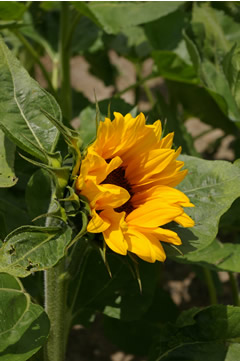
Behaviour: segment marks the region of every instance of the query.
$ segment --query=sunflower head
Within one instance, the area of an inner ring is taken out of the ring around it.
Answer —
[[[125,117],[119,113],[114,113],[115,117],[113,121],[107,118],[99,126],[96,139],[88,148],[86,157],[82,162],[81,171],[77,179],[76,186],[77,193],[84,196],[88,199],[91,210],[91,219],[86,230],[91,233],[102,233],[106,244],[115,252],[125,256],[130,251],[147,262],[164,261],[166,257],[161,241],[180,246],[181,241],[177,234],[164,226],[173,221],[185,227],[192,227],[195,223],[184,211],[183,207],[193,207],[185,194],[174,188],[187,175],[187,170],[180,170],[185,163],[176,160],[182,149],[175,150],[171,149],[174,133],[169,134],[162,139],[161,121],[157,120],[153,125],[146,125],[145,116],[141,113],[134,119],[129,113]]]

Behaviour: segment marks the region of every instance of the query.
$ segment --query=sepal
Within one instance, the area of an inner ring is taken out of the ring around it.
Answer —
[[[65,189],[68,183],[69,178],[70,168],[68,167],[62,167],[56,168],[52,166],[42,163],[39,162],[29,158],[21,154],[20,155],[21,157],[30,163],[38,167],[42,168],[46,170],[52,175],[56,185],[57,189],[57,193],[61,193],[61,191]]]
[[[64,139],[68,145],[73,155],[74,161],[74,165],[72,171],[72,178],[74,178],[79,172],[81,161],[81,154],[80,149],[83,143],[80,136],[78,132],[69,128],[64,125],[43,109],[41,109],[42,113],[53,123],[62,135]]]

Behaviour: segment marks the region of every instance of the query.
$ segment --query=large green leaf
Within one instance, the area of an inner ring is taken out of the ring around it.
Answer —
[[[31,303],[30,295],[26,293],[18,279],[6,273],[0,273],[0,302],[1,306],[0,319],[0,361],[23,361],[27,360],[42,347],[48,335],[49,329],[49,322],[47,316],[41,306]]]
[[[196,72],[193,67],[193,66],[188,64],[178,56],[178,55],[171,51],[165,50],[159,50],[152,53],[153,58],[158,68],[159,74],[165,78],[171,80],[187,83],[196,84],[199,82]]]
[[[71,229],[68,227],[64,227],[63,229],[55,228],[23,226],[17,229],[8,235],[0,251],[0,268],[1,272],[6,272],[15,276],[25,277],[32,273],[32,272],[39,271],[53,267],[65,254],[65,250],[71,239]]]
[[[175,11],[155,21],[145,24],[144,28],[146,36],[154,50],[166,50],[171,51],[176,54],[187,64],[191,65],[191,60],[187,50],[185,42],[183,38],[183,29],[187,26],[189,14],[181,8],[180,8]]]
[[[161,333],[155,343],[149,361],[184,361],[189,360],[206,361],[233,361],[237,360],[240,350],[240,343],[233,343],[238,341],[240,334],[240,308],[231,306],[215,305],[202,310],[196,308],[185,312],[180,315],[175,325],[169,325],[162,329]]]
[[[17,178],[14,173],[14,167],[15,149],[15,145],[9,141],[2,131],[0,129],[0,187],[10,187],[16,184],[17,180]]]
[[[214,127],[222,129],[227,133],[231,133],[235,134],[238,130],[236,126],[221,110],[211,96],[204,87],[200,87],[196,85],[173,81],[168,81],[167,83],[171,93],[171,95],[175,97],[175,101],[182,104],[184,111],[186,114],[185,118],[189,118],[189,116],[194,116],[199,117],[201,121]]]
[[[11,2],[7,1],[4,1],[0,2],[0,19],[7,20],[16,20],[21,19],[22,16],[27,9],[27,7],[23,4],[25,3],[14,1]]]
[[[223,69],[226,76],[228,80],[231,91],[233,95],[238,106],[239,108],[240,106],[240,46],[238,45],[239,46],[234,46],[226,55],[223,61]]]
[[[57,103],[53,97],[40,87],[36,81],[32,79],[7,47],[1,39],[0,42],[0,79],[1,83],[0,94],[0,126],[10,139],[21,148],[36,157],[42,160],[46,160],[43,154],[44,150],[51,152],[54,150],[58,137],[59,132],[56,128],[47,118],[42,112],[41,108],[48,112],[56,119],[61,120],[61,112]]]
[[[226,72],[225,57],[230,51],[236,39],[239,38],[239,26],[228,16],[223,13],[212,8],[207,4],[196,4],[193,8],[193,14],[191,26],[184,35],[188,49],[200,80],[200,84],[204,86],[223,112],[232,120],[236,121],[240,121],[240,112],[237,103],[237,97],[239,96],[231,85],[231,79],[229,76],[231,69]]]
[[[216,271],[223,271],[240,272],[240,244],[228,243],[223,243],[215,239],[209,246],[199,251],[192,254],[188,254],[183,257],[183,262],[186,263],[198,264]]]
[[[104,31],[110,34],[116,34],[128,27],[146,23],[155,20],[172,12],[184,4],[184,2],[179,2],[175,1],[169,2],[121,2],[108,2],[102,1],[100,2],[88,2],[90,3],[76,2],[72,3],[80,13],[82,13],[90,18],[104,29]]]
[[[187,229],[176,227],[176,230],[184,242],[180,248],[185,256],[190,252],[196,253],[211,244],[215,238],[218,231],[218,225],[221,215],[225,213],[230,207],[234,200],[240,196],[240,169],[237,163],[233,164],[225,161],[209,161],[187,156],[183,156],[179,158],[185,162],[185,167],[190,171],[185,179],[180,183],[179,188],[182,191],[188,196],[195,207],[185,211],[195,220],[195,227]],[[181,259],[182,255],[178,255],[172,250],[169,254],[174,253],[176,257]]]
[[[107,254],[107,259],[112,276],[109,275],[107,268],[101,258],[100,253],[91,249],[87,255],[82,254],[83,263],[79,263],[79,255],[78,258],[78,269],[73,273],[73,277],[70,295],[70,304],[75,297],[75,315],[79,317],[78,322],[85,322],[86,315],[100,311],[109,316],[126,321],[138,320],[147,310],[151,304],[153,298],[156,285],[156,270],[157,264],[151,264],[140,261],[138,266],[142,285],[142,292],[140,291],[138,281],[134,276],[133,265],[130,267],[129,261],[124,257],[119,257],[114,254]],[[78,242],[84,242],[83,239]],[[83,274],[78,272],[84,272]]]
[[[115,317],[104,316],[104,329],[105,333],[112,343],[118,346],[127,353],[131,353],[137,355],[146,355],[149,353],[149,349],[156,334],[159,330],[159,327],[168,322],[175,322],[179,314],[176,304],[174,303],[169,294],[158,285],[157,284],[154,297],[149,308],[147,310],[138,320],[128,321],[124,321],[114,318]]]
[[[193,6],[192,19],[192,23],[194,27],[194,32],[198,35],[196,40],[200,51],[205,54],[208,58],[212,56],[214,57],[216,61],[225,53],[230,49],[234,42],[238,41],[240,35],[239,24],[235,22],[232,18],[222,11],[217,10],[212,7],[209,3],[203,3],[199,4],[195,3]]]

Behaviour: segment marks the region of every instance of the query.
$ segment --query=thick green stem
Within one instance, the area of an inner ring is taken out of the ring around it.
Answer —
[[[210,299],[210,303],[213,305],[218,303],[217,299],[217,295],[214,283],[212,276],[212,274],[210,270],[206,268],[203,268],[204,273],[205,277],[205,281],[208,288],[209,297]]]
[[[70,16],[69,5],[67,1],[63,1],[61,4],[61,13],[60,34],[59,43],[60,63],[61,85],[61,105],[64,117],[69,121],[71,120],[72,116],[72,98],[71,89],[70,68],[71,46],[71,42],[69,38]]]
[[[47,344],[45,345],[44,356],[44,361],[64,361],[66,341],[65,328],[66,304],[66,288],[65,265],[65,258],[63,258],[56,266],[46,271],[45,272],[45,310],[47,313],[50,320],[51,327]]]
[[[240,306],[239,292],[237,279],[236,279],[235,275],[231,272],[227,272],[229,273],[229,277],[232,290],[233,304],[236,306]]]

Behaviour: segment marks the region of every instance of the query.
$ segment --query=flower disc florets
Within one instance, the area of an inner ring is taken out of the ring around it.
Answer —
[[[177,151],[171,150],[174,132],[161,139],[161,121],[157,121],[152,125],[146,125],[145,116],[141,113],[134,119],[129,113],[124,117],[119,113],[114,113],[115,118],[112,122],[107,118],[99,126],[96,140],[88,149],[87,155],[82,162],[81,171],[76,183],[76,191],[87,198],[90,204],[92,216],[87,228],[88,232],[95,233],[103,233],[106,244],[114,251],[125,256],[128,251],[136,254],[141,258],[149,262],[164,261],[166,257],[161,242],[167,242],[176,245],[180,245],[181,241],[176,232],[161,227],[174,220],[184,227],[192,227],[195,222],[184,212],[183,207],[189,207],[193,206],[185,194],[174,188],[187,175],[187,170],[180,171],[184,163],[176,160],[181,151],[181,147]]]

